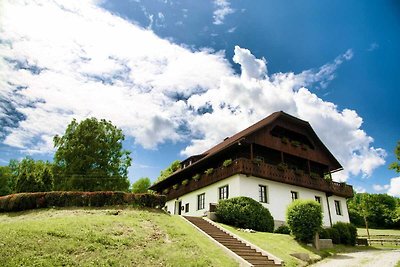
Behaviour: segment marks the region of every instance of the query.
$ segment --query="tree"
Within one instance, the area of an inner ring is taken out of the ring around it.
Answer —
[[[27,157],[20,161],[14,171],[15,179],[15,192],[44,192],[53,190],[53,175],[51,171],[52,167],[49,162],[44,162],[40,160],[36,161],[31,158]]]
[[[12,193],[12,189],[10,187],[10,181],[12,180],[12,176],[10,167],[8,166],[0,166],[0,196],[2,196],[7,195]]]
[[[394,152],[395,152],[396,158],[397,158],[397,162],[394,162],[389,165],[389,169],[393,169],[394,170],[398,173],[400,173],[400,141],[398,141],[397,145]]]
[[[180,169],[180,161],[178,160],[176,160],[172,162],[170,166],[168,166],[164,171],[163,169],[160,173],[160,176],[157,178],[155,183],[157,183],[165,179],[173,173],[179,169]]]
[[[132,185],[132,193],[144,193],[148,192],[148,188],[150,187],[151,183],[149,178],[148,177],[144,177],[139,179],[134,183]]]
[[[56,182],[58,189],[65,190],[95,191],[110,190],[121,190],[126,191],[129,189],[128,170],[131,164],[130,152],[122,149],[122,144],[124,137],[122,130],[113,125],[111,122],[103,119],[99,121],[95,118],[89,118],[78,123],[74,118],[68,126],[63,136],[54,136],[54,145],[57,150],[54,157],[55,171],[60,178]]]

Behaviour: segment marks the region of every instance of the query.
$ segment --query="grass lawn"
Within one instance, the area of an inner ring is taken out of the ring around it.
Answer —
[[[385,235],[400,236],[400,230],[392,229],[369,229],[370,236],[371,235]],[[357,232],[359,236],[367,236],[367,232],[365,228],[357,228]]]
[[[334,255],[338,253],[346,253],[375,249],[375,247],[352,246],[336,245],[331,249],[327,249],[318,251],[312,247],[307,246],[296,241],[293,237],[289,235],[277,234],[262,232],[250,233],[239,231],[234,227],[223,224],[218,224],[237,235],[245,239],[263,249],[280,258],[285,262],[285,266],[304,266],[308,264],[290,255],[293,253],[306,253],[310,255],[310,260],[313,262],[321,260],[323,258]]]
[[[237,235],[245,239],[263,249],[276,256],[280,258],[285,262],[285,266],[297,266],[304,265],[304,262],[290,255],[292,253],[305,253],[309,254],[312,261],[316,261],[322,259],[313,248],[302,245],[296,241],[294,239],[292,236],[280,234],[276,234],[264,232],[249,233],[236,230],[236,228],[223,224],[218,224]]]
[[[237,266],[237,263],[224,254],[222,250],[188,224],[181,218],[177,216],[170,216],[164,213],[148,210],[139,210],[131,208],[105,208],[101,209],[89,208],[76,208],[72,209],[51,209],[13,213],[0,214],[0,252],[1,266],[144,266]]]

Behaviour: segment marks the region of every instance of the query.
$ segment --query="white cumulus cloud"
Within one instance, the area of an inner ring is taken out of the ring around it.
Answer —
[[[235,10],[230,7],[230,5],[229,1],[225,0],[214,0],[214,4],[216,8],[213,13],[213,20],[214,18],[213,24],[218,25],[220,25],[224,23],[224,20],[226,16],[235,12]]]
[[[377,192],[379,192],[387,190],[391,187],[390,186],[389,184],[381,185],[377,184],[373,184],[373,189]]]
[[[389,188],[387,193],[392,196],[400,197],[400,177],[390,178],[390,183]]]

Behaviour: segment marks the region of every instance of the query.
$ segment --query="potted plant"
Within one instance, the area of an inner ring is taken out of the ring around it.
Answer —
[[[188,181],[190,180],[187,179],[183,180],[181,184],[184,186],[185,186],[190,182]]]
[[[284,171],[288,169],[288,165],[285,163],[282,162],[277,165],[277,169],[281,171]]]
[[[163,194],[168,194],[170,190],[168,189],[170,188],[167,188],[163,190]]]
[[[301,146],[302,150],[303,150],[307,151],[309,148],[310,147],[306,144],[302,144]]]
[[[212,168],[210,168],[204,171],[206,172],[203,172],[207,175],[211,175],[214,171],[214,169]]]
[[[304,171],[302,169],[296,168],[295,167],[294,171],[296,175],[302,176],[304,173]]]
[[[201,178],[200,174],[196,174],[191,178],[196,181],[200,180],[200,176]]]
[[[289,143],[289,139],[287,137],[283,137],[282,136],[281,141],[283,144],[288,144]]]
[[[299,141],[293,140],[291,141],[291,145],[295,147],[299,147],[301,144]]]
[[[232,159],[227,159],[223,162],[223,166],[226,167],[227,167],[232,164]]]
[[[176,190],[179,188],[179,184],[175,184],[174,186],[173,184],[173,189]]]
[[[259,164],[263,163],[263,160],[257,157],[253,159],[253,163],[257,165],[261,165]]]

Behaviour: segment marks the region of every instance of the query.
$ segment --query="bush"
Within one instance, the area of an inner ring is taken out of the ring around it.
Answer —
[[[296,200],[288,206],[286,213],[286,221],[292,233],[297,240],[304,242],[311,242],[316,232],[321,228],[322,224],[322,212],[321,207],[319,203],[313,200]]]
[[[354,246],[356,243],[357,234],[357,230],[355,226],[349,223],[337,222],[331,227],[334,229],[336,229],[340,238],[340,242],[341,244],[350,245]]]
[[[338,230],[334,228],[325,228],[320,230],[319,235],[320,239],[332,239],[332,242],[335,244],[340,244],[340,236]]]
[[[19,211],[39,208],[60,207],[69,207],[73,206],[77,207],[92,206],[97,207],[115,205],[131,205],[140,207],[161,208],[165,205],[166,197],[161,195],[149,194],[134,194],[122,192],[107,191],[93,192],[73,192],[56,191],[54,192],[22,193],[0,197],[0,212],[4,212]]]
[[[286,225],[282,225],[278,227],[274,232],[274,233],[283,234],[289,235],[290,233],[290,228]]]
[[[246,197],[237,197],[229,199],[220,201],[216,209],[216,215],[219,221],[226,224],[241,228],[246,228],[266,232],[273,232],[274,224],[273,218],[268,209],[263,207],[260,203],[250,198]]]

